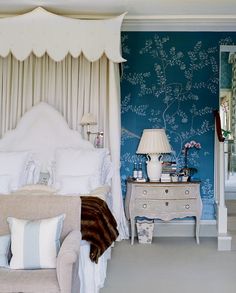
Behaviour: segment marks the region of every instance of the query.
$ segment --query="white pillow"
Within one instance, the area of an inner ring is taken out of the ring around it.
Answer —
[[[63,176],[92,176],[93,178],[92,182],[91,190],[97,187],[102,185],[102,179],[101,172],[104,160],[107,153],[107,149],[98,149],[88,150],[68,148],[69,149],[60,149],[56,151],[56,182],[60,182]]]
[[[10,185],[11,179],[9,175],[0,175],[0,194],[9,194],[10,192]]]
[[[58,194],[63,195],[76,195],[87,194],[92,190],[93,182],[93,177],[89,176],[61,176],[60,185],[59,189]]]
[[[33,221],[20,219],[10,217],[9,216],[7,220],[9,224],[11,233],[11,247],[12,257],[10,263],[10,269],[27,269],[56,268],[56,258],[59,251],[60,245],[59,241],[65,216],[64,214],[57,217]]]
[[[10,189],[15,190],[20,186],[24,185],[25,174],[24,174],[27,162],[29,158],[29,153],[24,151],[18,152],[6,152],[0,151],[0,175],[6,175],[10,176],[11,180],[11,184]]]

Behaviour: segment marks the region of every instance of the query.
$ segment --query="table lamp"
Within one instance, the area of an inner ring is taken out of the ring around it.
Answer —
[[[93,134],[97,134],[97,132],[91,132],[90,129],[90,125],[96,125],[97,123],[95,116],[91,113],[88,113],[84,114],[81,120],[80,124],[83,126],[87,126],[87,132],[88,140],[90,140],[90,135]]]
[[[167,137],[164,129],[144,129],[141,138],[138,148],[136,152],[138,154],[146,154],[148,158],[147,165],[147,174],[150,182],[156,182],[160,181],[160,179],[162,171],[162,163],[160,159],[161,154],[165,153],[169,153],[171,152],[171,148]]]

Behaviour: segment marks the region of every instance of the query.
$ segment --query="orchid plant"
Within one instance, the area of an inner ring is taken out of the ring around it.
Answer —
[[[188,151],[192,148],[201,149],[201,144],[193,140],[192,141],[185,143],[183,151],[184,155],[184,168],[188,168],[187,165],[187,161]]]

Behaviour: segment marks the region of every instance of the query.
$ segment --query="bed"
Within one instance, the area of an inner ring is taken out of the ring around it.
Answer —
[[[107,208],[111,214],[111,218],[108,223],[112,222],[112,195],[110,191],[110,184],[112,176],[112,165],[108,150],[104,149],[95,149],[91,143],[83,139],[81,135],[76,131],[71,130],[62,115],[51,106],[46,103],[42,102],[32,108],[23,116],[14,130],[8,132],[0,141],[0,166],[6,166],[0,169],[0,193],[4,194],[13,193],[29,193],[33,196],[35,194],[53,194],[58,193],[58,195],[76,194],[82,197],[82,222],[84,216],[84,231],[90,232],[94,228],[90,222],[97,222],[99,218],[90,220],[92,216],[101,208],[99,217],[105,214],[104,210]],[[97,293],[104,284],[107,267],[107,262],[111,255],[111,242],[117,238],[114,221],[110,227],[107,223],[107,230],[112,232],[107,237],[107,241],[99,251],[96,245],[96,234],[85,235],[81,245],[79,273],[81,284],[80,289],[80,293]],[[91,210],[91,204],[94,210]],[[99,232],[102,234],[105,230]]]

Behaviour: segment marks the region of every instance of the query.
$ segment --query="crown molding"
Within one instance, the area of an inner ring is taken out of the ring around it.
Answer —
[[[149,15],[132,15],[127,14],[123,21],[122,27],[122,31],[217,31],[230,31],[236,31],[236,14],[212,15]],[[117,14],[77,14],[65,13],[59,15],[80,19],[91,19],[95,20],[112,18],[117,16]],[[15,16],[20,14],[18,13],[14,14],[0,14],[0,18]]]
[[[131,16],[127,15],[123,21],[122,30],[125,31],[236,31],[236,14],[231,15],[159,15],[137,16]]]

